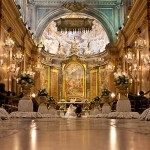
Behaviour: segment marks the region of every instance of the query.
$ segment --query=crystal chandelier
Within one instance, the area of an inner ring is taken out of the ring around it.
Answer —
[[[14,45],[14,41],[8,36],[6,40],[5,41],[5,46],[8,47],[13,47]]]
[[[18,67],[15,63],[11,63],[7,69],[8,69],[8,74],[9,72],[12,77],[16,77],[17,76],[20,69],[20,67]]]
[[[21,51],[20,48],[19,48],[16,53],[16,54],[13,55],[13,58],[16,62],[21,63],[19,62],[23,61],[24,56]]]
[[[127,54],[125,55],[125,59],[127,62],[128,63],[132,63],[134,61],[135,57],[136,56],[132,53],[130,48],[129,47]]]
[[[140,49],[146,48],[146,40],[144,39],[139,35],[136,41],[135,42],[135,48]]]

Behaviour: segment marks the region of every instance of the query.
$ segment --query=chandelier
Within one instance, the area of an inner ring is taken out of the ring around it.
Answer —
[[[6,40],[5,41],[5,46],[8,47],[13,47],[14,45],[14,41],[8,36]]]
[[[127,54],[125,56],[125,60],[128,62],[126,63],[130,63],[129,64],[133,62],[135,58],[135,55],[132,53],[130,48],[129,47]]]
[[[11,63],[7,69],[8,69],[8,74],[9,72],[11,76],[15,78],[18,74],[20,69],[20,67],[18,67],[15,63],[11,62]]]
[[[13,59],[17,62],[19,63],[23,60],[24,56],[22,53],[20,48],[19,47],[16,53],[16,54],[13,55]]]
[[[139,35],[136,41],[135,42],[135,48],[139,49],[143,49],[146,48],[146,40],[144,39]]]

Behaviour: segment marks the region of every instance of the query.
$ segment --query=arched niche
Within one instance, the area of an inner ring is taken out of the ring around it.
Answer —
[[[112,24],[106,16],[102,13],[96,10],[95,10],[88,8],[86,9],[81,11],[80,13],[86,14],[91,16],[95,18],[100,21],[102,25],[107,33],[108,36],[110,40],[110,43],[114,43],[115,39],[116,39],[115,32],[114,28]],[[68,13],[68,11],[66,10],[60,9],[58,9],[51,12],[48,12],[42,19],[39,23],[36,29],[36,32],[35,37],[37,41],[40,41],[42,34],[45,28],[47,27],[51,20],[53,20],[55,18],[60,17],[60,16]]]

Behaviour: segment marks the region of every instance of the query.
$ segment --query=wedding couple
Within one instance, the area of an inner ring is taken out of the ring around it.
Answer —
[[[65,118],[75,118],[81,116],[81,111],[82,111],[80,106],[79,105],[76,107],[75,107],[71,104],[67,110],[66,115],[65,113]]]

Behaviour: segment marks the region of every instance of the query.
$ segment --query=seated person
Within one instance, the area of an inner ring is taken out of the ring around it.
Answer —
[[[81,117],[82,109],[80,105],[77,105],[77,107],[75,111],[75,112],[77,116],[77,117]]]
[[[33,106],[33,110],[34,112],[38,112],[39,105],[35,98],[32,98]]]

